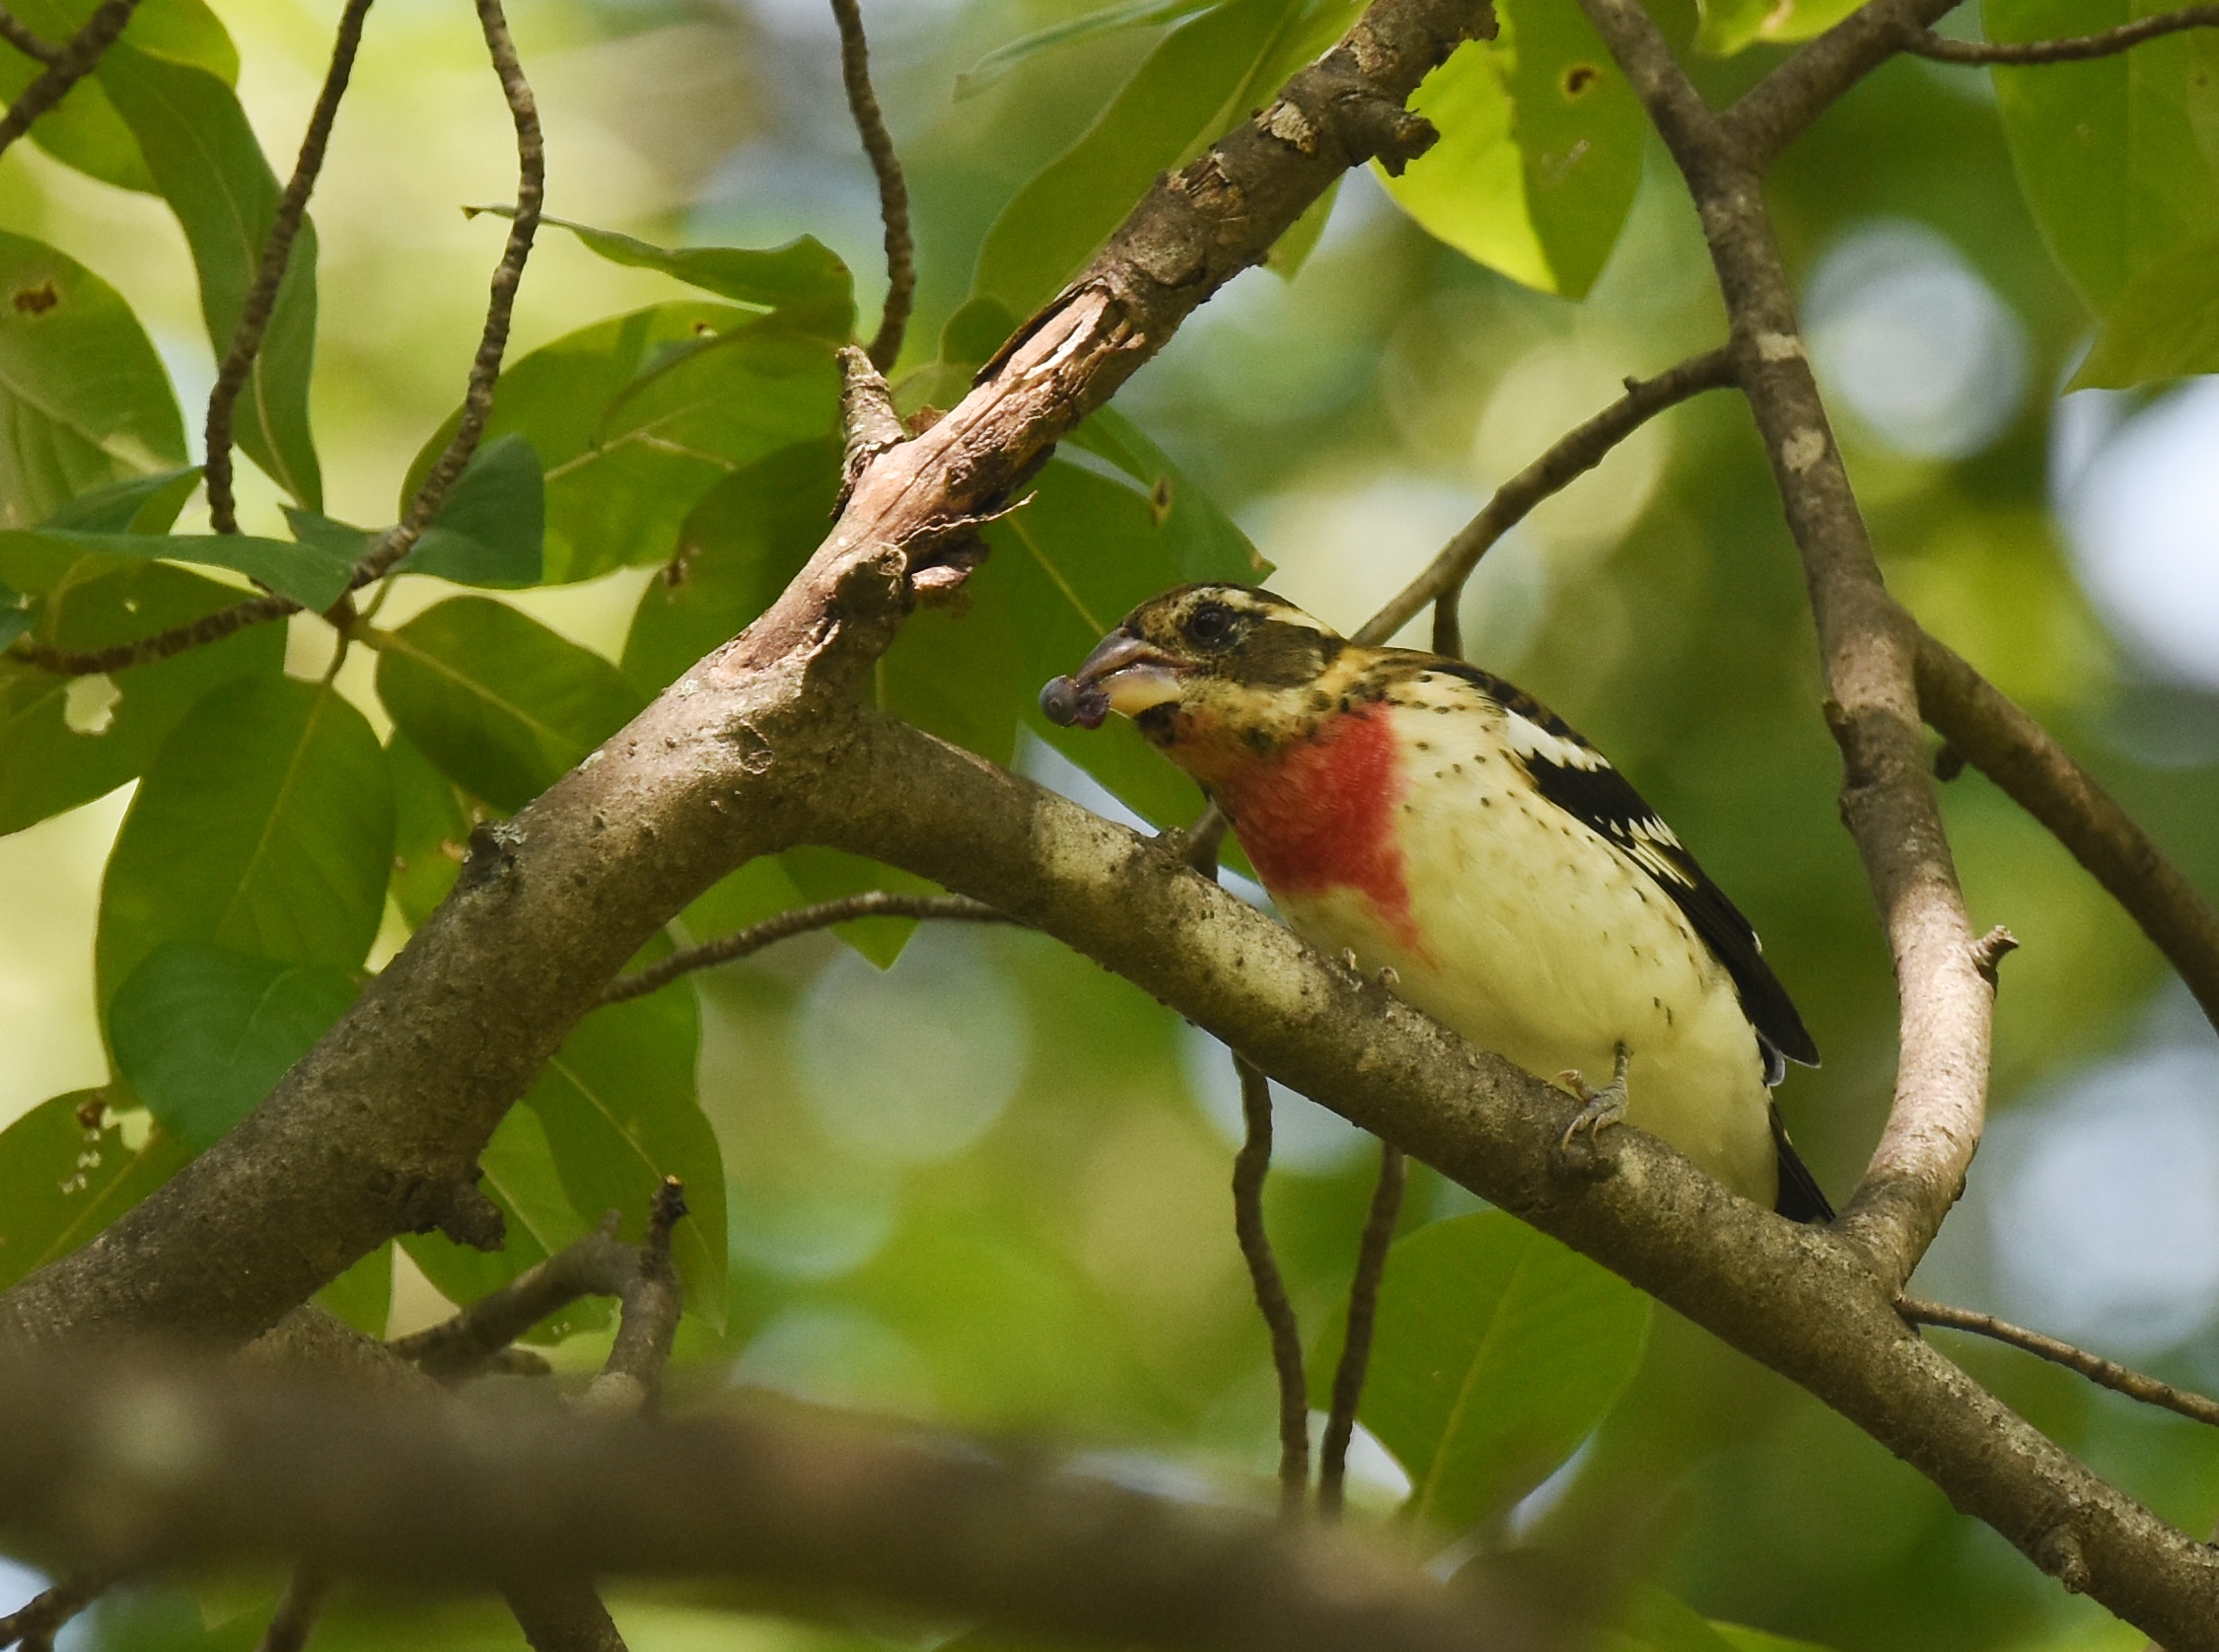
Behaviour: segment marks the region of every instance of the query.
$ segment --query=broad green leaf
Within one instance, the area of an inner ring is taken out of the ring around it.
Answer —
[[[1030,315],[1064,285],[1162,173],[1178,166],[1264,102],[1289,73],[1338,34],[1355,8],[1339,0],[1228,0],[1181,25],[1161,42],[1082,137],[1023,187],[996,219],[980,248],[971,296],[996,300],[1015,316]]]
[[[32,618],[25,596],[0,584],[0,650],[30,629]]]
[[[1708,1626],[1735,1652],[1830,1652],[1824,1644],[1779,1635],[1748,1626],[1713,1619]]]
[[[578,1025],[524,1100],[542,1123],[561,1182],[576,1212],[596,1222],[608,1210],[618,1210],[622,1235],[639,1241],[652,1199],[666,1176],[682,1180],[689,1214],[674,1234],[674,1255],[683,1281],[687,1311],[719,1329],[724,1324],[727,1248],[723,1169],[715,1134],[699,1107],[694,1086],[700,1012],[691,986],[681,980],[650,996],[597,1010]]]
[[[645,697],[603,657],[566,640],[532,618],[491,599],[463,597],[439,604],[382,641],[377,673],[377,690],[397,727],[454,781],[500,810],[511,813],[543,791],[645,707]]]
[[[650,583],[639,601],[624,648],[623,671],[642,691],[657,692],[712,650],[741,631],[767,608],[826,536],[840,479],[841,448],[836,438],[824,438],[785,448],[731,473],[702,496],[680,527],[677,552],[662,577]]]
[[[58,552],[99,554],[116,558],[181,561],[230,569],[245,574],[315,612],[329,608],[347,590],[352,574],[352,559],[322,544],[239,535],[177,536],[136,533],[93,533],[49,530],[0,535],[0,539],[13,543],[34,539],[49,542]],[[252,594],[234,591],[234,601]]]
[[[138,139],[157,185],[182,227],[196,266],[207,332],[219,360],[232,343],[281,192],[231,87],[209,71],[117,46],[102,58],[99,81]],[[315,344],[317,246],[313,223],[303,222],[252,368],[236,406],[237,443],[296,503],[313,511],[322,509],[321,475],[310,427],[309,389]]]
[[[60,106],[40,117],[31,132],[35,142],[59,161],[116,187],[158,193],[135,139],[94,76],[79,82]],[[223,25],[201,0],[141,0],[121,37],[123,43],[144,53],[205,68],[229,85],[237,82],[238,54]],[[96,0],[22,0],[10,8],[42,37],[59,43],[74,35],[91,15]],[[11,51],[0,51],[0,101],[12,102],[41,70],[40,66]]]
[[[109,1034],[118,1069],[166,1131],[193,1154],[205,1150],[250,1113],[284,1075],[338,1020],[357,995],[357,979],[346,970],[326,965],[286,964],[199,942],[168,941],[154,948],[116,989],[108,1006]]]
[[[383,1340],[390,1320],[394,1285],[394,1243],[390,1240],[362,1257],[312,1297],[313,1303],[363,1333]]]
[[[162,362],[125,302],[111,287],[64,253],[23,236],[0,234],[0,527],[29,528],[46,519],[81,493],[175,470],[186,459],[182,422]]]
[[[364,716],[332,689],[281,676],[234,682],[206,696],[171,734],[148,766],[111,852],[103,885],[96,948],[97,998],[104,1007],[152,952],[165,941],[205,942],[278,962],[351,970],[362,962],[381,922],[394,842],[394,804],[384,754]]]
[[[542,576],[545,522],[544,487],[540,465],[527,440],[514,433],[480,444],[418,543],[399,566],[405,571],[433,575],[457,583],[498,589],[519,589],[538,584]]]
[[[1147,28],[1181,21],[1210,6],[1216,0],[1130,0],[1124,4],[1109,6],[1046,26],[991,51],[956,78],[954,100],[961,103],[986,90],[1023,63],[1048,50],[1080,39],[1130,29]]]
[[[1719,1628],[1665,1591],[1646,1584],[1635,1586],[1620,1605],[1614,1621],[1596,1635],[1597,1652],[1737,1652],[1736,1644],[1723,1636]]]
[[[1861,0],[1696,0],[1699,19],[1696,42],[1697,50],[1714,55],[1732,55],[1758,41],[1782,43],[1809,39],[1826,31],[1854,11]]]
[[[11,1286],[36,1269],[78,1249],[169,1179],[189,1156],[141,1114],[129,1130],[98,1112],[104,1092],[82,1091],[59,1096],[36,1107],[0,1132],[0,1288]],[[87,1117],[102,1120],[88,1127]]]
[[[467,847],[470,823],[464,795],[404,733],[396,729],[388,741],[387,754],[395,803],[395,840],[391,892],[409,927],[420,927],[453,887]]]
[[[570,231],[595,254],[622,266],[652,269],[736,303],[786,312],[790,321],[840,345],[849,341],[854,325],[853,278],[842,260],[814,237],[804,236],[775,249],[755,250],[720,247],[666,249],[620,234],[547,216],[540,223]],[[514,218],[513,207],[465,209]]]
[[[1338,195],[1340,181],[1337,178],[1327,188],[1271,247],[1265,257],[1265,265],[1283,279],[1291,281],[1300,271],[1319,243]]]
[[[202,474],[199,467],[182,467],[111,483],[77,496],[59,508],[39,526],[44,529],[88,533],[166,535],[198,485]]]
[[[286,638],[282,623],[249,627],[219,642],[116,673],[105,722],[71,717],[72,681],[14,658],[0,658],[0,832],[12,832],[104,795],[140,774],[165,740],[191,708],[217,685],[244,678],[273,677],[282,667]],[[235,604],[241,593],[176,567],[75,553],[57,570],[53,546],[38,536],[0,535],[0,578],[19,588],[43,590],[33,611],[33,637],[43,644],[70,651],[89,651],[160,632]]]
[[[945,892],[928,880],[856,854],[818,845],[804,845],[786,851],[778,858],[786,878],[801,898],[800,904],[815,904],[881,889],[905,895],[937,895]],[[916,919],[884,917],[859,920],[835,926],[833,933],[881,970],[892,967],[916,927]]]
[[[590,578],[628,563],[669,561],[687,512],[719,480],[777,449],[837,430],[838,377],[830,340],[726,305],[684,301],[635,312],[569,334],[512,364],[498,385],[488,438],[517,433],[527,440],[544,467],[546,527],[544,580],[558,584]],[[420,453],[403,487],[403,504],[455,428],[452,416]]]
[[[2153,259],[2128,278],[2107,312],[2091,351],[2070,382],[2069,390],[2097,387],[2118,389],[2219,371],[2219,241],[2204,239]]]
[[[483,1174],[477,1187],[501,1209],[506,1223],[503,1249],[489,1253],[459,1245],[438,1233],[401,1236],[400,1243],[437,1290],[457,1304],[468,1304],[502,1286],[589,1231],[565,1192],[543,1126],[531,1107],[515,1107],[506,1114],[478,1161]],[[573,1303],[527,1334],[523,1340],[551,1343],[608,1323],[609,1306],[602,1299],[586,1298]]]
[[[1596,1427],[1633,1374],[1642,1353],[1650,1313],[1648,1298],[1615,1276],[1503,1212],[1486,1211],[1432,1224],[1395,1245],[1383,1284],[1361,1419],[1407,1471],[1414,1486],[1407,1512],[1448,1534],[1468,1531],[1539,1485]],[[1326,1328],[1310,1360],[1314,1396],[1325,1403],[1344,1329],[1344,1319]]]
[[[2084,62],[1991,70],[2020,186],[2053,254],[2099,316],[2122,315],[2130,280],[2184,247],[2209,239],[2219,204],[2219,156],[2210,140],[2219,117],[2219,46],[2198,30],[2152,39],[2128,51]],[[1990,39],[2013,41],[2102,32],[2166,8],[2133,0],[1987,0],[1981,19]],[[2192,332],[2208,310],[2219,275],[2212,275],[2182,319],[2183,333]],[[2158,337],[2165,318],[2149,317],[2151,340]]]
[[[1428,232],[1477,260],[1539,290],[1583,298],[1606,263],[1638,188],[1646,126],[1638,102],[1585,16],[1566,0],[1506,0],[1497,10],[1500,33],[1495,42],[1469,41],[1424,83],[1411,105],[1439,127],[1442,140],[1396,179],[1381,176],[1391,195]]]

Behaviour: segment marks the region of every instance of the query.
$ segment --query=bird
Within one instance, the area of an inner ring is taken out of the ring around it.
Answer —
[[[1562,1145],[1624,1121],[1663,1139],[1731,1189],[1799,1222],[1830,1222],[1832,1207],[1790,1142],[1772,1094],[1790,1061],[1816,1067],[1820,1052],[1750,923],[1609,758],[1539,701],[1485,670],[1439,654],[1354,643],[1286,600],[1258,587],[1215,582],[1185,585],[1143,602],[1071,673],[1041,689],[1042,713],[1060,725],[1098,728],[1114,711],[1198,783],[1225,816],[1284,922],[1306,942],[1391,983],[1397,994],[1477,1045],[1561,1084],[1583,1103]]]

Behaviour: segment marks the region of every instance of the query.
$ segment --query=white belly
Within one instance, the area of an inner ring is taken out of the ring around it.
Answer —
[[[1399,994],[1471,1041],[1545,1079],[1576,1069],[1598,1088],[1609,1082],[1620,1041],[1630,1050],[1627,1119],[1671,1144],[1739,1193],[1770,1206],[1778,1174],[1759,1049],[1730,978],[1667,895],[1596,834],[1532,797],[1495,765],[1468,761],[1424,779],[1397,808],[1398,840],[1421,948],[1403,942],[1366,896],[1345,888],[1306,897],[1274,896],[1292,929],[1324,951],[1353,950],[1364,969],[1394,968]]]

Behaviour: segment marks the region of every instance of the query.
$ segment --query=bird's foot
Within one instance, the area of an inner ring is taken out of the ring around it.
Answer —
[[[1612,1081],[1600,1092],[1590,1086],[1581,1072],[1569,1069],[1559,1075],[1558,1082],[1579,1097],[1585,1105],[1566,1129],[1558,1144],[1558,1164],[1569,1172],[1591,1176],[1608,1173],[1608,1165],[1602,1155],[1601,1131],[1624,1119],[1628,1100],[1627,1077],[1630,1053],[1622,1041],[1616,1047]],[[1584,1153],[1575,1150],[1575,1145],[1583,1134],[1587,1139]]]

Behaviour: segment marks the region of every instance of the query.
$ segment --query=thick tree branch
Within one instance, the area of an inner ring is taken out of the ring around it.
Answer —
[[[1611,450],[1656,414],[1701,392],[1731,386],[1735,372],[1730,352],[1722,348],[1685,361],[1647,381],[1626,379],[1626,395],[1557,441],[1541,456],[1499,488],[1480,512],[1449,541],[1424,571],[1353,634],[1354,641],[1375,645],[1387,641],[1430,603],[1436,609],[1433,651],[1453,657],[1462,656],[1457,611],[1464,585],[1489,547],[1541,502],[1602,463]]]
[[[1237,1240],[1251,1278],[1253,1297],[1269,1337],[1278,1397],[1279,1472],[1282,1515],[1299,1515],[1307,1499],[1309,1484],[1308,1402],[1303,1351],[1298,1322],[1270,1245],[1263,1215],[1263,1194],[1272,1149],[1272,1111],[1267,1077],[1252,1063],[1235,1055],[1247,1136],[1235,1159],[1232,1185]]]
[[[27,1652],[50,1652],[53,1638],[61,1627],[84,1611],[114,1581],[113,1574],[83,1569],[38,1594],[15,1612],[0,1618],[0,1647],[20,1645]]]
[[[886,891],[869,891],[855,896],[787,910],[757,924],[679,952],[641,970],[618,976],[603,993],[601,1003],[608,1004],[646,995],[683,974],[742,959],[783,940],[856,920],[882,917],[1006,924],[1010,920],[981,903],[963,897],[903,895]]]
[[[2219,1426],[2219,1401],[2164,1383],[2109,1359],[2048,1336],[1977,1312],[1906,1297],[1898,1299],[1897,1309],[1907,1321],[1969,1332],[1997,1340],[2072,1370],[2100,1386],[2206,1424]]]
[[[1758,173],[1836,100],[1870,72],[1903,49],[1963,0],[1872,0],[1791,56],[1725,111],[1720,124],[1746,167]]]
[[[236,402],[251,371],[289,263],[292,248],[322,166],[333,121],[347,88],[371,0],[348,0],[338,23],[328,69],[305,134],[294,171],[279,203],[263,247],[255,278],[245,299],[240,320],[208,399],[205,432],[205,485],[212,523],[218,534],[238,534],[232,464],[233,418]]]
[[[101,57],[125,30],[140,0],[104,0],[77,34],[48,60],[48,67],[23,91],[0,117],[0,153],[30,129],[34,122],[58,105],[74,85],[95,67]]]
[[[859,0],[830,0],[840,36],[842,77],[849,108],[878,183],[889,283],[880,325],[868,349],[869,358],[880,373],[891,372],[899,355],[913,300],[916,280],[908,196],[901,166],[870,79],[867,41]]]
[[[2024,42],[1966,41],[1949,38],[1923,29],[1906,36],[1903,50],[1934,60],[1967,65],[2040,65],[2084,60],[2114,54],[2161,36],[2198,28],[2219,27],[2219,5],[2199,5],[2136,20],[2094,35]]]
[[[1887,928],[1898,985],[1900,1057],[1891,1117],[1863,1182],[1840,1219],[1841,1230],[1867,1252],[1891,1295],[1908,1276],[1959,1193],[1983,1125],[1994,990],[1978,970],[1974,940],[1926,763],[1914,673],[1918,628],[1886,590],[1802,342],[1788,280],[1771,234],[1750,133],[1705,109],[1656,25],[1635,0],[1581,0],[1584,8],[1642,99],[1690,186],[1727,305],[1738,380],[1752,407],[1803,564],[1829,694],[1826,714],[1845,760],[1841,805]],[[1767,86],[1808,57],[1823,66],[1856,58],[1858,17],[1878,16],[1900,0],[1878,0],[1774,73]]]
[[[1949,743],[2049,830],[2129,913],[2174,966],[2215,1027],[2219,1027],[2219,917],[2200,892],[2097,781],[2059,747],[2048,731],[1939,640],[1921,631],[1917,645],[1917,683],[1923,716]]]
[[[1343,1347],[1336,1367],[1327,1421],[1322,1442],[1318,1504],[1322,1518],[1336,1519],[1343,1507],[1347,1451],[1352,1439],[1366,1378],[1380,1290],[1399,1211],[1406,1178],[1407,1156],[1392,1143],[1382,1142],[1380,1169],[1361,1237],[1349,1295]]]

